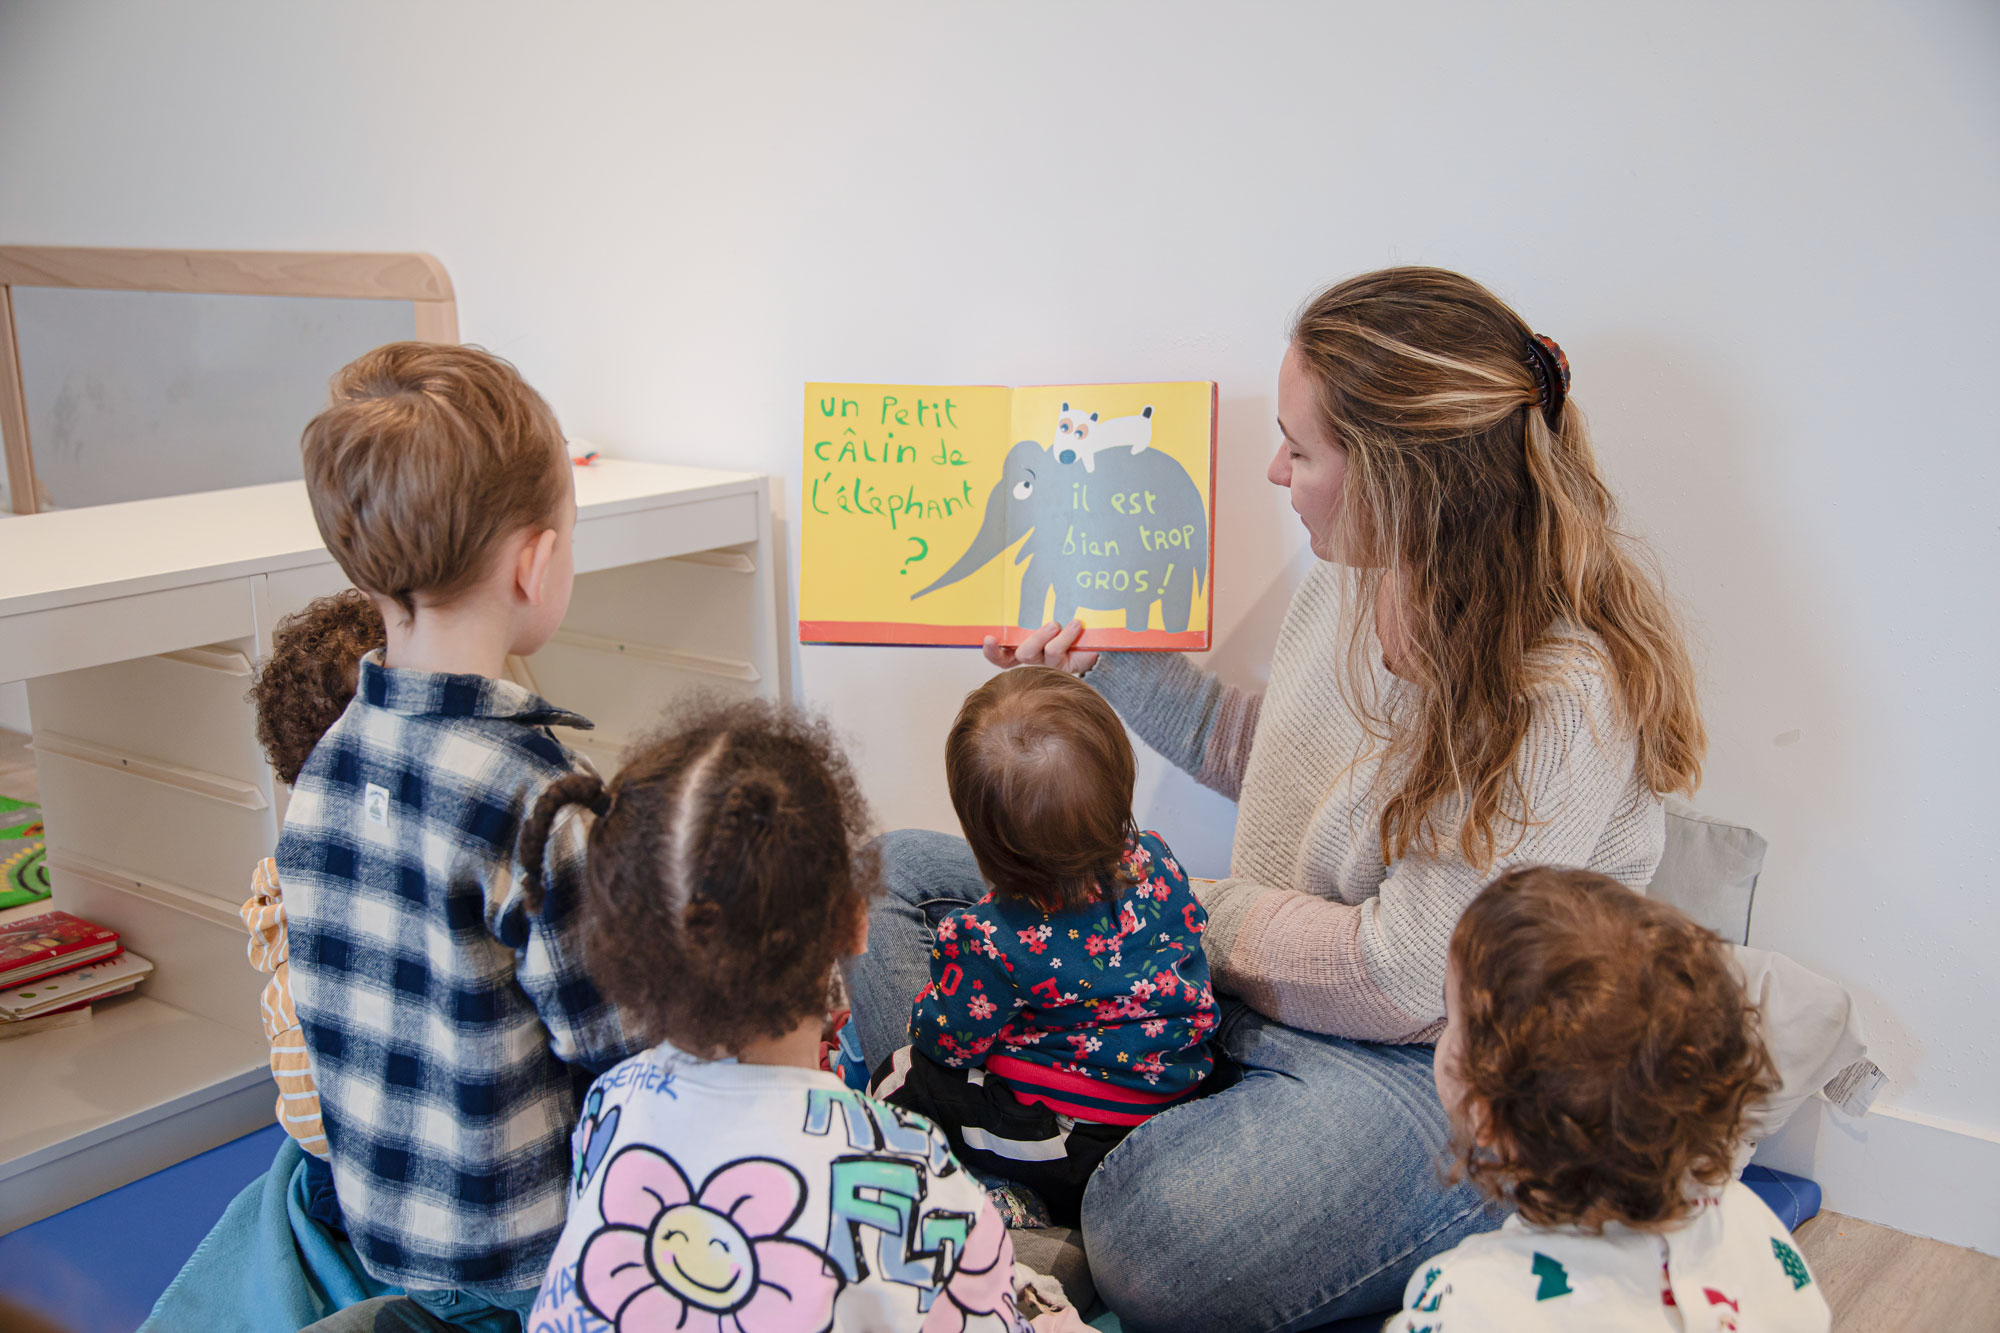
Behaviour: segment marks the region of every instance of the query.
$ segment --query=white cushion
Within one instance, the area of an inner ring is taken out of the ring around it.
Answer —
[[[1680,798],[1668,796],[1666,803],[1666,841],[1662,859],[1647,890],[1648,896],[1667,902],[1734,943],[1746,944],[1753,894],[1768,844],[1765,838],[1747,826],[1702,813]]]

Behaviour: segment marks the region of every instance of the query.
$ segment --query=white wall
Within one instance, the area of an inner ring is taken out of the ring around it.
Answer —
[[[0,239],[59,243],[431,250],[455,276],[464,335],[515,358],[577,433],[634,456],[771,469],[796,488],[801,381],[846,378],[948,383],[1213,378],[1223,386],[1217,666],[1253,681],[1306,554],[1281,498],[1261,481],[1285,317],[1316,283],[1388,262],[1438,262],[1481,277],[1562,342],[1633,526],[1655,539],[1700,629],[1713,743],[1704,805],[1755,822],[1773,843],[1753,931],[1859,991],[1903,1115],[1955,1126],[1945,1142],[2000,1140],[2000,1061],[1994,1056],[1996,707],[1994,304],[2000,293],[2000,11],[1981,3],[1558,6],[1319,4],[423,4],[10,4],[0,18]],[[970,652],[812,649],[800,659],[805,692],[853,734],[884,819],[947,826],[937,744],[958,696],[985,673]],[[1204,870],[1225,863],[1231,808],[1150,767],[1146,813]],[[2000,1248],[2000,1235],[1890,1208],[1865,1172],[1829,1179],[1833,1205]]]

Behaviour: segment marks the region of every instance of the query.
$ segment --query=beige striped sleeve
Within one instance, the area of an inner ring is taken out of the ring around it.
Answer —
[[[270,1067],[280,1092],[276,1104],[277,1120],[305,1151],[324,1159],[329,1151],[322,1124],[320,1100],[290,991],[288,941],[282,896],[273,858],[264,858],[254,870],[250,897],[239,912],[250,933],[248,952],[252,965],[273,975],[259,996],[263,1029],[271,1045]]]

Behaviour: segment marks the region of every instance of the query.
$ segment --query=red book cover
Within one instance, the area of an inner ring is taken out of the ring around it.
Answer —
[[[118,933],[62,911],[52,911],[0,926],[0,987],[9,987],[100,960],[121,950]]]

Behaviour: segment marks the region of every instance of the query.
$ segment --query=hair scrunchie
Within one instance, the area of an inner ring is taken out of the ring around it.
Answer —
[[[595,815],[601,819],[609,814],[617,796],[617,782],[611,784],[600,786],[592,798],[582,802]]]
[[[1539,404],[1546,424],[1552,432],[1558,430],[1562,410],[1571,384],[1571,371],[1566,357],[1555,340],[1546,335],[1532,334],[1528,340],[1529,362],[1537,382]]]

